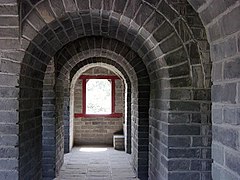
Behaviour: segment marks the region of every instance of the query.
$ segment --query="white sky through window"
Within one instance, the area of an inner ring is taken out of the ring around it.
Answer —
[[[111,114],[112,103],[111,90],[111,83],[109,80],[105,79],[91,79],[87,81],[86,86],[86,114]]]

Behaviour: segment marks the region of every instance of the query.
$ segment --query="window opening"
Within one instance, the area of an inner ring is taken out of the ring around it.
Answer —
[[[121,79],[117,76],[112,75],[106,76],[87,75],[83,75],[79,77],[82,81],[82,113],[75,113],[74,116],[77,117],[110,117],[115,118],[122,117],[122,113],[116,113],[115,110],[115,80],[117,79]]]
[[[86,114],[111,114],[112,112],[112,95],[111,91],[112,91],[111,87],[111,83],[109,80],[105,79],[91,79],[87,81],[86,86]]]

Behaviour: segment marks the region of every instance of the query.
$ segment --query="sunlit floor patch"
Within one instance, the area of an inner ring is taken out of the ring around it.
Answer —
[[[117,151],[110,147],[91,147],[85,146],[87,147],[74,147],[70,153],[64,155],[64,163],[60,171],[60,175],[55,180],[138,180],[134,172],[130,162],[131,158],[129,154],[128,154],[123,151]]]
[[[107,148],[93,147],[82,147],[78,150],[82,152],[102,152],[107,151]]]

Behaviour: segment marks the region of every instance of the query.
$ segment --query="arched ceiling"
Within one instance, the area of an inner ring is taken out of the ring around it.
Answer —
[[[191,27],[180,13],[168,1],[142,1],[138,0],[130,1],[93,1],[76,1],[54,0],[32,1],[24,0],[22,3],[22,25],[23,49],[26,49],[28,55],[25,56],[24,61],[28,62],[29,60],[34,61],[33,66],[40,68],[42,72],[51,58],[66,45],[71,43],[80,38],[92,36],[101,36],[121,42],[138,54],[146,67],[152,80],[168,78],[168,79],[181,78],[187,79],[191,81],[193,76],[204,79],[205,71],[204,63],[198,55],[197,58],[192,56],[194,50],[195,57],[199,53],[196,40]],[[87,48],[92,45],[90,39],[87,43],[82,45],[81,48]],[[195,85],[199,87],[204,86],[204,83]],[[37,77],[42,77],[41,73],[40,71]],[[181,74],[174,74],[179,71]],[[112,48],[109,42],[109,48]],[[175,69],[181,69],[177,72]]]

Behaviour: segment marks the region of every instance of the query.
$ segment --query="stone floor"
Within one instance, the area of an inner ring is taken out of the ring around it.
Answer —
[[[138,180],[130,164],[130,155],[122,151],[117,151],[112,148],[108,147],[74,147],[71,152],[65,155],[64,160],[64,164],[60,172],[60,176],[55,180]]]

